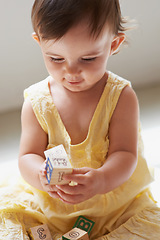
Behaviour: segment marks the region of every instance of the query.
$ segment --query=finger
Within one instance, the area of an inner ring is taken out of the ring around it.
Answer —
[[[58,190],[58,188],[54,185],[47,184],[45,187],[47,188],[47,191],[53,192],[57,192]]]
[[[46,170],[42,170],[39,172],[39,176],[40,176],[47,179],[46,177],[47,173]]]
[[[53,192],[49,191],[48,194],[53,198],[57,198],[55,199],[60,198],[58,194],[56,193],[58,192]]]
[[[64,175],[64,179],[71,182],[72,180],[72,182],[76,182],[76,183],[81,185],[85,184],[85,175],[83,174],[75,174],[67,175],[68,174]]]
[[[69,178],[74,175],[75,175],[79,174],[80,176],[80,174],[83,175],[89,172],[90,170],[90,169],[85,167],[83,168],[74,168],[72,172],[73,173],[66,173],[64,176],[64,177]]]
[[[83,189],[82,191],[83,186],[81,185],[72,186],[68,185],[56,185],[56,187],[59,191],[60,190],[66,194],[72,195],[76,195],[82,193]]]
[[[66,194],[60,190],[59,189],[57,193],[62,201],[68,204],[77,204],[83,201],[84,200],[81,200],[83,196],[80,194],[76,195],[72,195]]]
[[[47,173],[47,171],[45,167],[44,167],[40,169],[40,173],[43,175],[46,175]]]
[[[72,172],[72,174],[85,174],[90,171],[90,168],[86,167],[82,167],[84,168],[74,168]]]
[[[79,184],[85,184],[85,180],[84,176],[88,174],[91,170],[91,169],[87,167],[82,167],[84,168],[76,168],[72,170],[74,171],[70,174],[65,174],[64,177],[65,180],[70,181],[77,182]]]
[[[40,173],[39,178],[40,176],[40,181],[44,183],[43,184],[47,185],[48,183],[48,181],[45,175],[41,175]]]

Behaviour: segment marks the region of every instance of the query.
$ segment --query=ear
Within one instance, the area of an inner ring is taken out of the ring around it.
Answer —
[[[40,40],[38,36],[34,31],[32,34],[33,39],[39,44],[40,44]]]
[[[111,46],[110,55],[112,55],[116,52],[117,52],[120,46],[124,41],[126,38],[125,34],[123,33],[119,33],[118,36],[114,37],[113,42],[112,40]]]

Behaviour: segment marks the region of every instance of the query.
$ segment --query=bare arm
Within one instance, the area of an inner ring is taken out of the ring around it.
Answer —
[[[103,182],[102,193],[110,191],[117,187],[129,179],[133,173],[136,167],[137,163],[137,156],[138,134],[138,128],[139,110],[137,98],[134,92],[130,87],[126,87],[123,91],[121,95],[118,103],[110,123],[109,134],[109,139],[110,143],[108,155],[107,160],[103,166],[99,170],[103,177]]]
[[[38,122],[34,113],[30,102],[29,101],[25,101],[22,110],[22,115],[21,119],[22,125],[22,131],[20,144],[19,163],[19,167],[21,174],[26,181],[31,185],[41,190],[43,190],[40,180],[39,176],[39,172],[45,159],[44,154],[44,150],[46,149],[47,143],[47,135],[43,130]]]

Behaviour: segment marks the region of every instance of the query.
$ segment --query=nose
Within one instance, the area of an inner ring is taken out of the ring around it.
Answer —
[[[81,73],[80,67],[78,63],[71,62],[73,63],[66,63],[65,69],[66,73],[67,74],[72,76],[76,76],[80,74],[80,71]]]

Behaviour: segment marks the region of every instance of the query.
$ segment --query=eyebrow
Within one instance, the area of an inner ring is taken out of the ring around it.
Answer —
[[[59,57],[57,56],[61,56],[60,55],[49,52],[44,53],[47,55],[49,55],[54,56],[52,55]]]
[[[82,55],[83,56],[90,56],[99,55],[103,52],[101,51],[96,51],[92,52],[89,52]],[[51,52],[46,52],[45,54],[47,55],[60,57],[61,55],[56,54]]]
[[[96,55],[96,56],[101,54],[103,52],[101,51],[96,51],[92,52],[89,52],[83,55],[84,56],[92,56]]]

